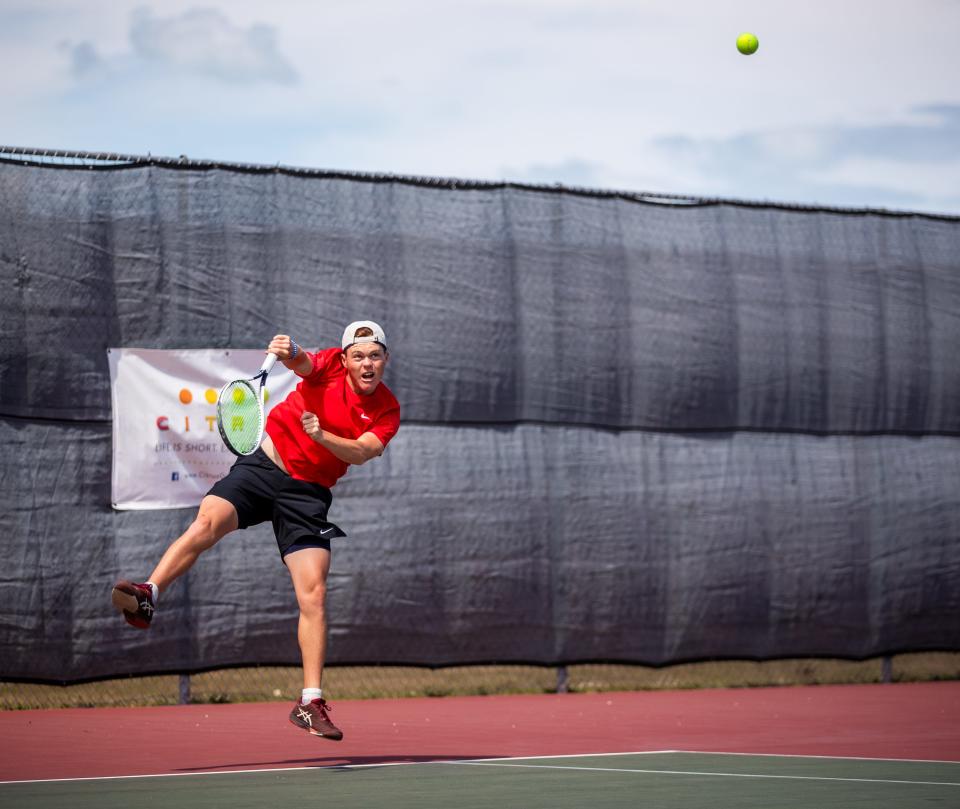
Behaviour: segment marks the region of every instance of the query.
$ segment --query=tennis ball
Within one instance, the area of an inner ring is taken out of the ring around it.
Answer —
[[[758,38],[752,33],[745,32],[739,35],[736,42],[737,48],[741,54],[750,55],[756,52],[759,46]]]

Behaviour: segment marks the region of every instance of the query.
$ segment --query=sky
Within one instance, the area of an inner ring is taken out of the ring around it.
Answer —
[[[5,75],[1,143],[9,146],[193,158],[338,170],[562,185],[639,192],[960,214],[960,0],[763,0],[510,0],[273,0],[0,0],[0,67]],[[739,54],[734,41],[744,30],[758,35],[760,48],[752,57]]]

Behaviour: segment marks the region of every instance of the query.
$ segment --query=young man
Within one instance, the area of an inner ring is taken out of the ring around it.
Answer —
[[[325,657],[327,626],[325,607],[326,583],[331,561],[330,539],[345,534],[326,519],[332,497],[330,489],[351,465],[360,465],[380,455],[399,428],[399,404],[382,379],[388,356],[383,329],[372,321],[356,321],[345,328],[340,349],[330,348],[314,354],[304,351],[287,335],[276,335],[266,349],[302,378],[293,392],[270,412],[262,445],[252,456],[238,458],[226,477],[216,483],[201,502],[196,519],[182,535],[170,545],[146,583],[119,581],[112,591],[112,601],[132,626],[149,629],[159,594],[193,565],[197,558],[229,532],[271,519],[282,559],[290,573],[299,607],[298,639],[303,663],[304,689],[290,716],[290,722],[312,734],[339,741],[343,734],[328,717],[329,706],[322,697],[321,680]]]

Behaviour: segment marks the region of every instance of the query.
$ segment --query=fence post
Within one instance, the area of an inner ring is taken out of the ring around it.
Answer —
[[[563,665],[557,666],[557,676],[556,693],[568,693],[569,689],[569,679],[567,667]]]
[[[892,656],[888,655],[882,656],[881,669],[881,682],[887,684],[892,683],[893,679],[893,665]]]
[[[190,703],[191,695],[191,688],[190,675],[182,672],[179,676],[179,704],[185,705]]]

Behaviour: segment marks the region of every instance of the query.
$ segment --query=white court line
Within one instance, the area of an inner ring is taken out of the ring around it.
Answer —
[[[748,756],[765,756],[789,758],[804,758],[899,762],[957,764],[951,761],[845,757],[783,754],[725,753],[669,749],[606,753],[514,756],[479,759],[439,759],[424,761],[390,761],[362,764],[336,764],[295,767],[261,768],[235,770],[225,769],[190,772],[172,772],[126,775],[16,780],[0,781],[0,785],[122,780],[264,773],[274,773],[334,769],[355,769],[432,764],[468,764],[481,765],[489,762],[490,767],[502,762],[624,756],[646,756],[662,754],[686,754]],[[656,770],[652,771],[610,769],[609,771],[666,773],[675,775],[680,772]],[[798,778],[802,776],[743,776],[739,777]],[[592,768],[557,767],[561,769],[579,769],[588,770]],[[834,779],[824,778],[823,780],[872,780],[868,779]],[[500,764],[500,766],[538,766],[534,765],[518,765]],[[722,775],[718,773],[688,773],[691,774]],[[954,785],[950,782],[928,782],[940,784]],[[927,783],[918,781],[909,781],[904,783]],[[738,774],[725,774],[731,776]]]
[[[641,774],[702,776],[767,779],[830,781],[868,783],[953,786],[960,787],[960,782],[939,782],[889,779],[849,778],[810,776],[758,774],[715,772],[658,770],[567,766],[557,765],[517,764],[489,761],[448,761],[442,763],[486,767],[504,767],[582,771],[628,773]]]
[[[519,761],[535,759],[551,760],[555,759],[620,756],[633,756],[663,754],[675,754],[787,758],[833,760],[870,761],[896,763],[900,762],[960,765],[959,760],[916,759],[802,754],[788,754],[695,750],[663,749],[656,750],[604,753],[589,753],[554,755],[511,756],[499,758],[471,759],[444,759],[437,762],[461,763],[465,761],[483,762],[488,761]]]
[[[960,761],[954,760],[918,759],[870,757],[803,754],[788,754],[714,751],[700,750],[672,750],[664,752],[699,755],[734,756],[763,757],[790,758],[865,761],[890,762],[921,763],[960,765]]]
[[[187,777],[196,776],[286,772],[333,769],[355,769],[426,764],[458,763],[462,761],[477,762],[493,762],[536,759],[537,760],[610,756],[632,756],[684,752],[673,750],[649,750],[632,752],[550,755],[539,755],[477,759],[437,759],[421,761],[386,761],[377,763],[357,764],[333,764],[312,766],[244,769],[238,770],[226,769],[190,772],[168,772],[144,774],[40,779],[27,779],[0,781],[0,785],[17,784],[123,780],[153,778]]]
[[[548,760],[574,758],[589,758],[624,756],[642,756],[664,754],[674,754],[688,752],[674,749],[663,749],[659,750],[652,750],[621,752],[591,753],[544,755],[512,756],[477,759],[439,759],[434,763],[494,762],[505,761]]]

